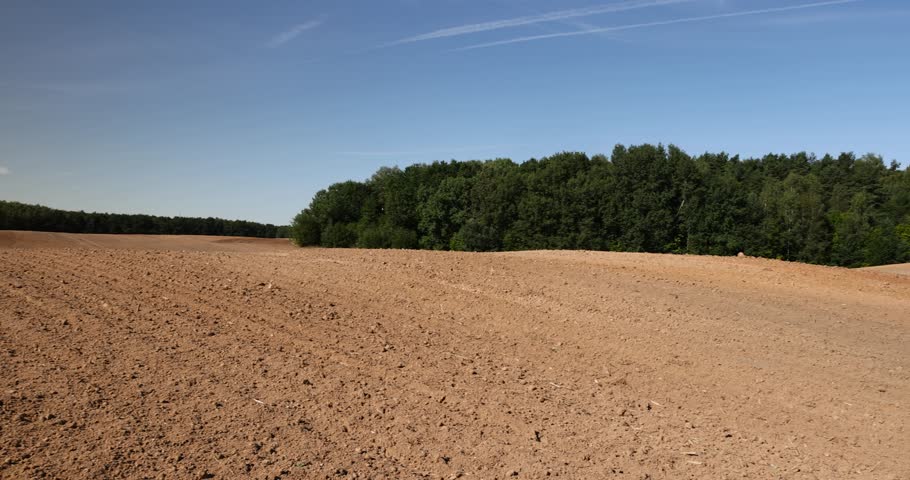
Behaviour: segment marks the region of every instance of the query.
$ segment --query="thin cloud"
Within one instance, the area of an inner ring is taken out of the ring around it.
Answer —
[[[720,19],[809,9],[859,2],[864,0],[831,0],[819,2],[797,5],[711,15],[675,19],[671,20],[642,23],[558,33],[520,37],[498,41],[485,43],[452,49],[452,51],[463,51],[547,39],[594,34],[677,24],[699,22]]]
[[[109,82],[103,81],[99,82],[44,83],[22,86],[26,89],[43,91],[55,94],[72,95],[87,95],[85,96],[112,94],[120,94],[133,92],[138,89],[152,87],[153,83],[148,81],[138,82]]]
[[[890,19],[896,19],[910,15],[910,10],[882,10],[880,11],[852,12],[842,11],[812,12],[801,15],[796,15],[769,19],[763,22],[764,25],[777,26],[800,26],[823,23],[849,22],[854,23],[885,18]]]
[[[381,150],[359,151],[340,151],[335,153],[340,155],[361,156],[375,156],[379,157],[401,155],[426,155],[447,154],[468,152],[483,151],[513,147],[515,145],[480,145],[476,146],[472,146],[445,148],[437,148],[422,150],[403,150],[385,151]]]
[[[402,39],[382,45],[385,47],[436,39],[458,36],[548,22],[553,22],[602,14],[663,6],[675,4],[692,2],[697,0],[632,0],[619,3],[582,8],[556,11],[541,14],[452,27],[442,29]]]
[[[0,166],[0,176],[10,175],[11,173],[11,171],[6,167]]]
[[[287,30],[274,36],[267,42],[266,46],[270,48],[277,48],[289,42],[297,37],[304,32],[320,26],[324,23],[324,18],[321,18],[309,21],[304,23],[298,24]]]

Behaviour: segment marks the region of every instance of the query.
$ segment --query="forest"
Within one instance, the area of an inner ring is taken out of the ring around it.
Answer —
[[[568,152],[520,163],[507,159],[437,162],[398,168],[381,167],[368,181],[345,181],[318,192],[292,222],[291,235],[297,245],[306,246],[488,251],[547,249],[574,249],[720,255],[746,255],[812,263],[853,267],[910,261],[910,170],[893,161],[887,166],[880,156],[848,153],[818,157],[805,153],[744,159],[723,153],[691,156],[675,146],[647,145],[616,146],[610,156]]]
[[[264,237],[289,237],[289,227],[238,220],[228,220],[217,218],[170,217],[134,214],[88,213],[81,211],[69,211],[16,202],[0,201],[0,230],[26,230],[77,233],[144,234],[201,235]]]

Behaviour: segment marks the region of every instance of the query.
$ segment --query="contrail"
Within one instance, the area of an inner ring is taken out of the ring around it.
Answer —
[[[513,18],[446,28],[398,40],[382,45],[384,47],[435,39],[478,33],[501,29],[589,16],[608,13],[655,7],[674,4],[692,2],[698,0],[653,0],[649,1],[637,0],[631,0],[620,3],[582,8],[557,11],[536,15]]]
[[[335,153],[340,155],[363,156],[380,156],[403,155],[429,155],[451,153],[456,153],[480,151],[515,147],[517,145],[477,145],[473,146],[469,146],[442,148],[436,148],[423,150],[371,151],[340,151]]]
[[[292,40],[305,31],[318,27],[324,22],[324,18],[321,18],[296,25],[289,29],[273,37],[265,44],[270,48],[277,48]]]
[[[831,0],[820,2],[789,6],[737,12],[704,16],[692,17],[661,21],[634,24],[567,32],[520,37],[499,41],[485,43],[452,49],[451,51],[462,51],[545,39],[593,34],[598,33],[611,32],[676,24],[698,22],[719,19],[782,12],[814,8],[859,2],[864,0]]]

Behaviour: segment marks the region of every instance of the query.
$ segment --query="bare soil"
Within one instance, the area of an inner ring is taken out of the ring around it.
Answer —
[[[18,248],[23,249],[46,248],[114,249],[155,250],[220,251],[262,251],[263,247],[273,250],[294,248],[288,239],[279,239],[240,237],[225,237],[186,235],[127,235],[105,234],[77,234],[46,232],[18,231],[0,231],[0,248]]]
[[[910,277],[760,259],[552,251],[485,254],[403,251],[296,249],[286,242],[198,237],[94,236],[17,232],[0,236],[0,478],[499,478],[832,478],[889,479],[910,477]]]
[[[910,263],[903,263],[905,264],[881,265],[883,266],[867,267],[863,269],[865,270],[874,271],[884,273],[888,273],[898,275],[903,275],[910,276]]]

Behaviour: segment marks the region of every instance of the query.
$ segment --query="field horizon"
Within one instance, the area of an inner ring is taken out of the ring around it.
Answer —
[[[280,249],[295,246],[290,238],[270,238],[235,236],[201,235],[131,234],[76,233],[20,230],[0,230],[0,248],[108,248],[217,251],[252,250],[262,247]],[[559,252],[624,253],[635,255],[654,255],[708,257],[731,257],[727,255],[717,255],[682,253],[614,252],[592,250],[542,250],[525,250],[516,252]],[[821,266],[832,268],[845,268],[901,275],[910,275],[910,263],[896,263],[876,266],[854,268],[830,266]],[[787,263],[811,264],[795,261],[754,257]],[[488,254],[509,252],[465,252],[467,253]],[[387,250],[385,249],[349,248],[353,250]],[[323,249],[326,247],[306,246],[305,249]],[[419,249],[397,249],[404,251],[419,251]]]

